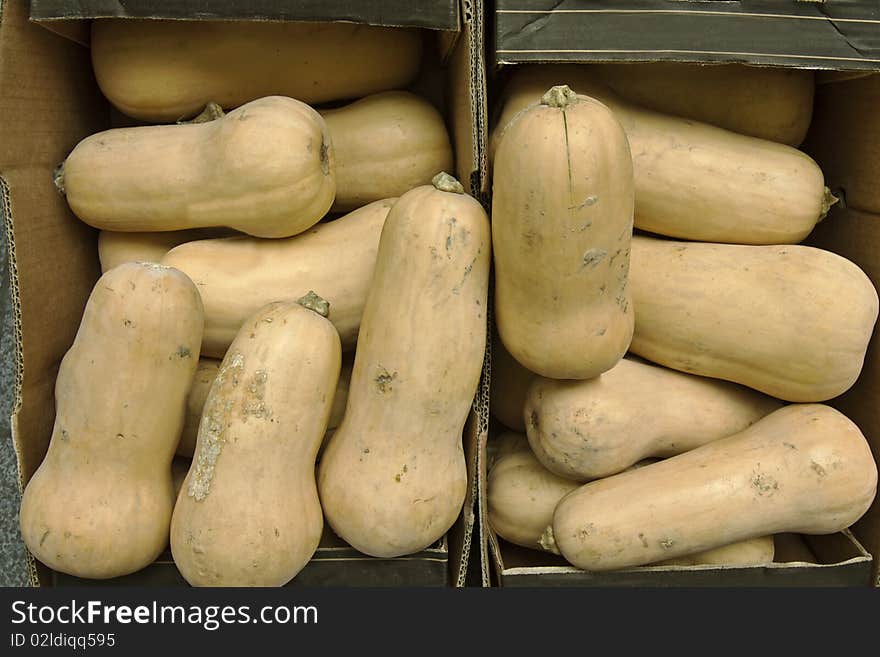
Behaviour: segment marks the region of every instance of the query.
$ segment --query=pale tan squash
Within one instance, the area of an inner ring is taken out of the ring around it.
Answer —
[[[738,133],[795,146],[803,141],[811,122],[815,84],[813,70],[750,66],[737,64],[703,65],[672,62],[598,64],[587,66],[615,92],[635,104],[668,114],[700,121]],[[579,75],[579,65],[566,66],[565,75]]]
[[[300,296],[313,289],[330,303],[330,319],[339,332],[345,350],[355,346],[363,308],[372,279],[381,230],[389,210],[397,199],[386,199],[370,204],[336,220],[321,223],[302,235],[282,240],[263,240],[246,237],[205,240],[184,244],[173,249],[163,259],[163,263],[176,267],[187,273],[197,284],[205,306],[206,325],[202,351],[205,355],[222,358],[244,320],[270,301]]]
[[[708,442],[739,432],[782,405],[779,401],[751,389],[724,381],[696,376],[626,358],[599,377],[584,381],[562,381],[535,377],[528,389],[523,411],[529,442],[538,460],[555,474],[583,482],[612,475],[647,457],[668,457],[685,452]]]
[[[191,389],[187,398],[187,411],[184,426],[176,453],[182,457],[192,458],[194,453],[200,424],[205,403],[213,383],[217,376],[221,365],[221,360],[210,358],[201,358],[199,363]],[[342,419],[347,399],[352,366],[351,358],[343,360],[335,394],[333,399],[327,428],[328,432],[337,427]]]
[[[626,137],[618,121],[607,107],[589,98],[573,94],[567,86],[555,87],[508,125],[500,141],[494,164],[492,217],[496,326],[506,350],[526,369],[550,378],[583,379],[594,377],[614,366],[628,349],[633,329],[633,316],[627,284],[633,211],[632,164]]]
[[[528,389],[533,379],[537,376],[523,367],[510,355],[496,336],[493,340],[492,351],[492,374],[490,390],[490,411],[503,425],[512,430],[524,433],[526,429],[523,417],[523,410]]]
[[[264,96],[277,94],[296,98],[310,104],[358,97],[407,85],[418,73],[423,40],[419,30],[350,24],[301,22],[116,20],[93,20],[91,39],[92,62],[101,91],[119,110],[133,117],[154,122],[171,122],[197,114],[211,100],[228,109]]]
[[[545,529],[552,521],[553,512],[559,500],[579,487],[580,483],[559,476],[546,469],[537,459],[531,450],[525,435],[509,433],[497,438],[500,442],[495,460],[488,472],[486,488],[488,521],[493,531],[502,538],[514,544],[533,549],[541,549],[540,540]]]
[[[155,232],[130,232],[100,231],[98,238],[98,250],[102,273],[107,271],[125,262],[160,262],[166,253],[174,247],[186,242],[234,235],[234,231],[221,228],[210,228],[179,231]]]
[[[190,124],[113,128],[84,138],[73,150],[56,172],[56,186],[65,193],[69,206],[79,219],[97,228],[125,232],[164,231],[223,226],[261,237],[287,237],[304,231],[321,219],[331,206],[335,196],[335,159],[332,144],[323,118],[309,106],[295,99],[270,95],[251,102],[216,120]]]
[[[551,524],[556,505],[566,495],[579,487],[578,483],[556,475],[544,468],[530,449],[526,435],[507,433],[498,437],[498,454],[488,473],[487,488],[488,515],[491,528],[502,538],[512,543],[536,550],[542,549],[541,538],[547,526]],[[745,540],[713,549],[659,562],[653,565],[755,565],[772,562],[774,554],[774,544],[772,535]],[[631,469],[643,467],[657,461],[657,459],[646,459],[633,465]]]
[[[171,526],[171,548],[176,566],[187,581],[194,586],[280,586],[292,580],[317,550],[324,524],[314,476],[316,453],[325,433],[341,363],[341,348],[337,332],[324,315],[323,300],[312,294],[297,301],[271,302],[247,320],[226,355],[206,401],[193,462],[176,502]]]
[[[850,420],[831,407],[818,404],[792,404],[774,412],[739,433],[645,467],[585,484],[561,500],[555,509],[552,526],[545,533],[543,546],[559,552],[576,567],[594,571],[617,569],[651,563],[748,539],[783,532],[827,534],[843,530],[858,520],[868,508],[876,495],[877,467],[864,436]]]
[[[518,69],[511,77],[501,96],[501,111],[490,138],[490,157],[497,159],[497,151],[507,126],[520,111],[537,102],[548,87],[554,84],[568,84],[575,92],[593,97],[608,106],[623,126],[631,149],[635,189],[635,227],[655,233],[692,240],[752,244],[796,243],[804,239],[836,200],[825,187],[822,170],[807,154],[786,145],[738,134],[706,124],[645,109],[619,98],[584,67],[572,81],[567,79],[566,71],[553,66]]]
[[[630,287],[636,312],[636,327],[630,351],[656,363],[695,374],[734,381],[787,401],[810,402],[827,400],[849,389],[859,375],[878,312],[878,293],[864,272],[851,262],[831,252],[801,245],[771,246],[746,246],[692,243],[633,236]]]
[[[182,272],[152,264],[125,263],[101,276],[88,299],[76,338],[61,363],[55,385],[56,417],[48,453],[24,490],[20,513],[21,533],[27,547],[37,559],[54,570],[79,577],[101,579],[129,574],[148,566],[166,546],[173,504],[171,463],[183,423],[186,396],[196,368],[203,325],[202,307],[196,287]]]
[[[364,310],[346,411],[341,424],[325,447],[319,467],[319,489],[325,516],[335,533],[358,550],[372,556],[393,557],[412,553],[431,545],[451,527],[461,510],[467,486],[467,473],[461,434],[477,389],[485,350],[487,322],[486,309],[491,248],[488,218],[480,203],[463,193],[461,185],[444,173],[435,178],[434,184],[409,190],[391,209],[382,234],[374,279]]]
[[[337,212],[347,212],[377,200],[399,196],[417,186],[428,184],[438,172],[452,169],[453,155],[449,136],[443,118],[436,108],[425,99],[407,91],[390,91],[368,96],[342,108],[320,111],[327,125],[335,149],[337,194],[332,209]]]
[[[708,565],[731,566],[755,566],[764,565],[774,562],[775,550],[774,535],[747,539],[716,548],[658,562],[651,565],[662,566],[693,566]]]
[[[580,487],[578,483],[554,474],[545,468],[530,449],[528,440],[524,434],[506,433],[494,439],[499,443],[497,456],[489,471],[486,490],[490,526],[497,535],[511,543],[536,550],[541,550],[541,538],[545,530],[553,521],[553,511],[564,496]],[[774,547],[772,536],[763,536],[663,561],[651,565],[664,566],[716,565],[749,566],[773,562]],[[632,465],[629,470],[656,463],[658,459],[648,458]]]

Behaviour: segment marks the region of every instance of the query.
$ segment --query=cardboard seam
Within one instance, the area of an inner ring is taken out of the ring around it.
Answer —
[[[10,435],[16,458],[16,478],[20,499],[24,489],[24,484],[21,467],[21,457],[18,447],[20,436],[18,425],[18,418],[22,405],[22,395],[24,371],[23,340],[20,283],[17,266],[12,203],[8,183],[0,172],[0,207],[4,220],[7,245],[7,268],[9,283],[10,306],[13,316],[13,333],[15,356],[15,362],[13,388],[13,403],[10,419]],[[39,586],[39,579],[34,558],[30,551],[25,549],[28,579],[31,586]],[[3,1],[0,0],[0,22],[2,22]]]

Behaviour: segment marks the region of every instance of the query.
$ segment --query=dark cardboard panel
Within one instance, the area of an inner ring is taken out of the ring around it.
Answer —
[[[880,69],[880,4],[872,0],[852,0],[848,2],[794,2],[790,0],[750,0],[723,2],[685,2],[677,0],[497,0],[494,31],[494,60],[497,65],[530,62],[644,61],[741,62],[754,64],[854,70]]]
[[[459,29],[459,0],[426,0],[418,3],[407,0],[383,0],[379,2],[364,2],[356,0],[211,0],[129,0],[122,2],[115,0],[31,0],[31,17],[35,20],[56,20],[115,17],[123,18],[188,19],[208,20],[213,19],[286,20],[299,21],[346,21],[383,26],[406,26],[455,31]]]
[[[312,559],[287,586],[340,587],[445,587],[449,585],[449,555],[445,548],[437,547],[406,557],[387,559],[367,557],[350,548],[320,548]],[[151,587],[174,586],[189,586],[174,564],[170,551],[166,551],[154,563],[142,570],[122,577],[99,581],[81,578],[57,572],[52,572],[52,585],[57,586],[146,586]]]

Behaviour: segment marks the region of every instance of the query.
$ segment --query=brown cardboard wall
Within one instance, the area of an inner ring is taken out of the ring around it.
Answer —
[[[106,122],[107,110],[91,75],[88,51],[27,21],[27,1],[11,0],[4,3],[0,31],[0,86],[5,92],[0,98],[0,142],[3,146],[0,173],[4,181],[7,225],[13,250],[10,260],[16,318],[16,347],[20,355],[13,431],[21,456],[21,479],[28,480],[44,454],[53,420],[51,399],[55,368],[73,339],[85,301],[97,276],[94,231],[73,219],[62,196],[55,191],[51,172],[81,138],[99,129]],[[21,441],[23,436],[41,436],[45,439]]]
[[[813,120],[804,148],[821,164],[828,184],[835,190],[842,190],[847,206],[880,214],[880,115],[877,110],[880,105],[880,75],[874,74],[817,86]]]

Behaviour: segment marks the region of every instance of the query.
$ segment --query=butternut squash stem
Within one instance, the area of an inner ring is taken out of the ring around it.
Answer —
[[[64,176],[64,161],[53,170],[53,182],[57,190],[61,195],[65,195]]]
[[[207,103],[201,113],[189,120],[181,120],[176,123],[180,124],[196,124],[209,122],[225,116],[225,112],[218,103],[212,101]]]
[[[458,180],[446,172],[440,172],[432,178],[432,183],[435,188],[441,191],[459,194],[464,194],[464,188]]]
[[[318,295],[314,291],[310,290],[307,294],[297,299],[297,303],[310,310],[326,318],[328,318],[330,306],[329,302]]]
[[[539,541],[540,546],[546,551],[559,555],[561,554],[558,548],[557,548],[553,531],[552,525],[549,525],[544,531]]]
[[[571,104],[576,99],[577,95],[568,85],[559,85],[551,88],[541,97],[541,104],[557,108],[564,108]]]
[[[831,190],[825,185],[821,212],[818,221],[822,220],[826,217],[832,206],[840,200],[839,198],[832,194]]]

